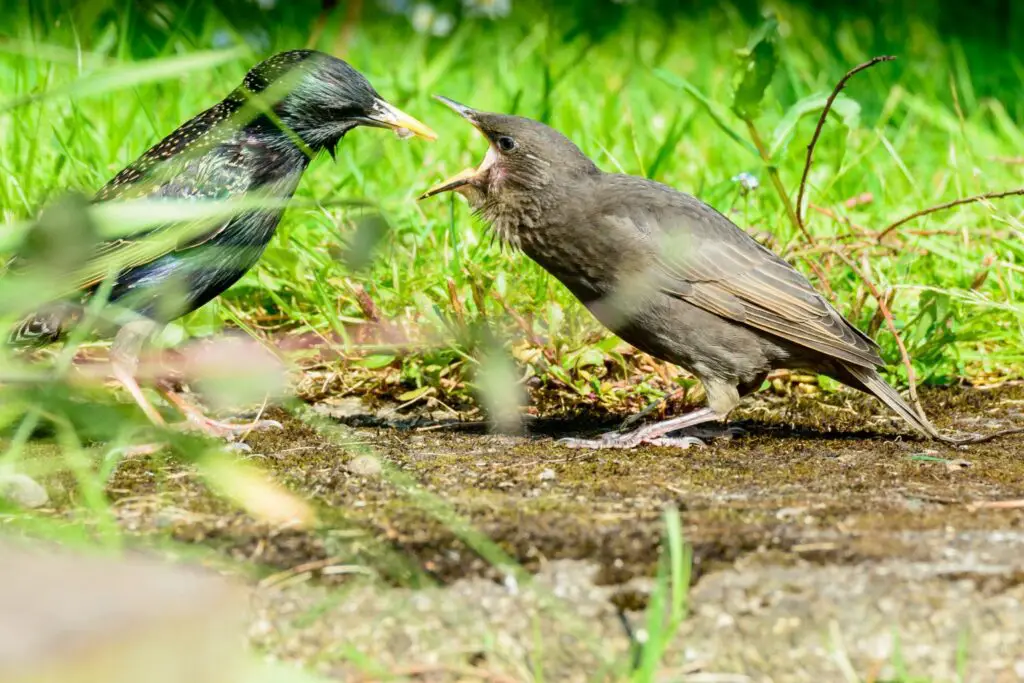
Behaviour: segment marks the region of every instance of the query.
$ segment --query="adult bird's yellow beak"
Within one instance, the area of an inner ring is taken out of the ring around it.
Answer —
[[[387,102],[381,99],[375,99],[369,113],[359,119],[364,125],[394,129],[402,138],[412,134],[432,141],[437,139],[437,134],[426,125]]]

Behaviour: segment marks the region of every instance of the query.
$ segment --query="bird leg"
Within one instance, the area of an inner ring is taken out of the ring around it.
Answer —
[[[257,420],[247,423],[239,424],[215,420],[206,415],[202,410],[192,404],[168,382],[159,382],[158,387],[160,393],[182,413],[186,419],[185,428],[190,428],[215,437],[230,438],[253,431],[269,429],[283,429],[281,423],[274,420]]]
[[[129,393],[150,421],[158,426],[166,426],[166,422],[142,391],[136,379],[139,357],[142,347],[155,333],[159,327],[158,323],[147,319],[138,319],[130,322],[120,328],[113,342],[110,353],[110,358],[113,375]]]
[[[136,378],[140,354],[143,347],[159,328],[159,324],[149,319],[137,319],[129,322],[120,328],[113,342],[110,354],[112,373],[117,381],[121,383],[151,422],[160,427],[167,427],[167,422],[146,396]],[[214,420],[206,416],[201,410],[190,404],[167,382],[161,380],[157,385],[161,394],[185,416],[186,423],[174,426],[200,431],[214,437],[229,438],[256,430],[271,428],[282,428],[281,423],[271,420],[261,420],[243,424],[235,424]],[[143,449],[153,445],[145,445]]]
[[[704,446],[704,442],[692,436],[676,437],[666,437],[669,433],[715,420],[725,419],[723,415],[708,406],[677,417],[641,427],[625,433],[609,432],[596,439],[582,439],[570,438],[559,440],[564,445],[573,448],[605,449],[609,448],[630,449],[644,443],[648,444],[684,448],[695,445]]]

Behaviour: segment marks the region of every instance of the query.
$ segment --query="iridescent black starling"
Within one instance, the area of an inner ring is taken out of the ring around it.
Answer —
[[[312,156],[323,149],[332,153],[344,135],[357,126],[374,126],[435,139],[433,131],[383,100],[363,75],[341,60],[317,51],[299,50],[276,54],[250,69],[241,85],[225,99],[182,125],[113,178],[94,198],[94,203],[146,199],[204,202],[258,198],[262,203],[202,224],[197,234],[194,221],[172,219],[153,230],[99,244],[85,266],[73,273],[71,288],[82,294],[48,306],[18,325],[10,337],[13,344],[36,345],[57,341],[81,315],[82,306],[112,271],[117,274],[108,301],[137,314],[119,329],[111,350],[112,371],[154,423],[163,424],[163,420],[134,379],[141,347],[166,323],[200,307],[227,289],[256,264],[276,229],[283,212]],[[189,406],[165,386],[160,388],[197,427],[214,434],[227,434],[261,425],[236,425],[214,422]]]
[[[595,440],[570,439],[573,446],[629,448],[644,443],[685,447],[700,442],[692,437],[670,438],[667,434],[710,421],[725,420],[743,397],[759,388],[772,368],[809,369],[876,396],[924,436],[947,441],[923,416],[917,414],[875,370],[882,364],[876,343],[844,319],[792,266],[761,245],[709,205],[665,185],[638,177],[603,172],[559,131],[525,118],[477,111],[444,98],[439,98],[476,127],[491,144],[483,162],[426,191],[423,198],[447,191],[461,192],[504,241],[520,249],[564,284],[606,327],[644,352],[686,368],[704,384],[709,405],[685,415],[623,433],[612,433]]]

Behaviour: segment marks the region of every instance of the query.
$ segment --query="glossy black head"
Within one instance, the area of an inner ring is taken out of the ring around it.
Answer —
[[[560,132],[540,122],[523,117],[478,111],[443,97],[435,96],[472,124],[489,141],[489,149],[484,159],[478,167],[468,169],[428,190],[421,198],[448,191],[462,191],[474,204],[497,200],[504,195],[542,192],[555,181],[598,172],[597,167],[573,142]]]
[[[437,136],[430,128],[386,102],[376,91],[363,75],[343,61],[324,53],[310,50],[296,50],[276,54],[253,67],[242,82],[247,94],[263,95],[286,128],[298,134],[312,150],[332,149],[348,131],[360,125],[393,129],[402,136],[413,134],[432,140]]]

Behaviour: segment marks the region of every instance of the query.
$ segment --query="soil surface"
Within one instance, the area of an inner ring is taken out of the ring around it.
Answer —
[[[707,447],[594,451],[565,449],[552,437],[601,432],[601,424],[535,420],[522,437],[488,434],[484,428],[402,417],[347,399],[317,405],[298,415],[276,411],[286,429],[249,435],[250,459],[315,505],[320,524],[311,530],[276,529],[257,523],[208,491],[191,467],[165,454],[134,458],[120,464],[108,488],[122,526],[143,537],[166,537],[201,545],[260,572],[245,575],[254,587],[253,642],[278,659],[303,661],[342,680],[621,680],[629,675],[631,642],[645,638],[645,612],[661,552],[665,508],[677,507],[694,557],[688,615],[663,664],[663,680],[728,681],[955,680],[1016,681],[1024,675],[1024,436],[956,449],[899,436],[903,427],[870,399],[841,392],[822,399],[761,396],[734,416],[746,435],[707,439]],[[979,432],[1024,425],[1024,386],[986,390],[932,390],[923,393],[924,406],[940,430]]]

